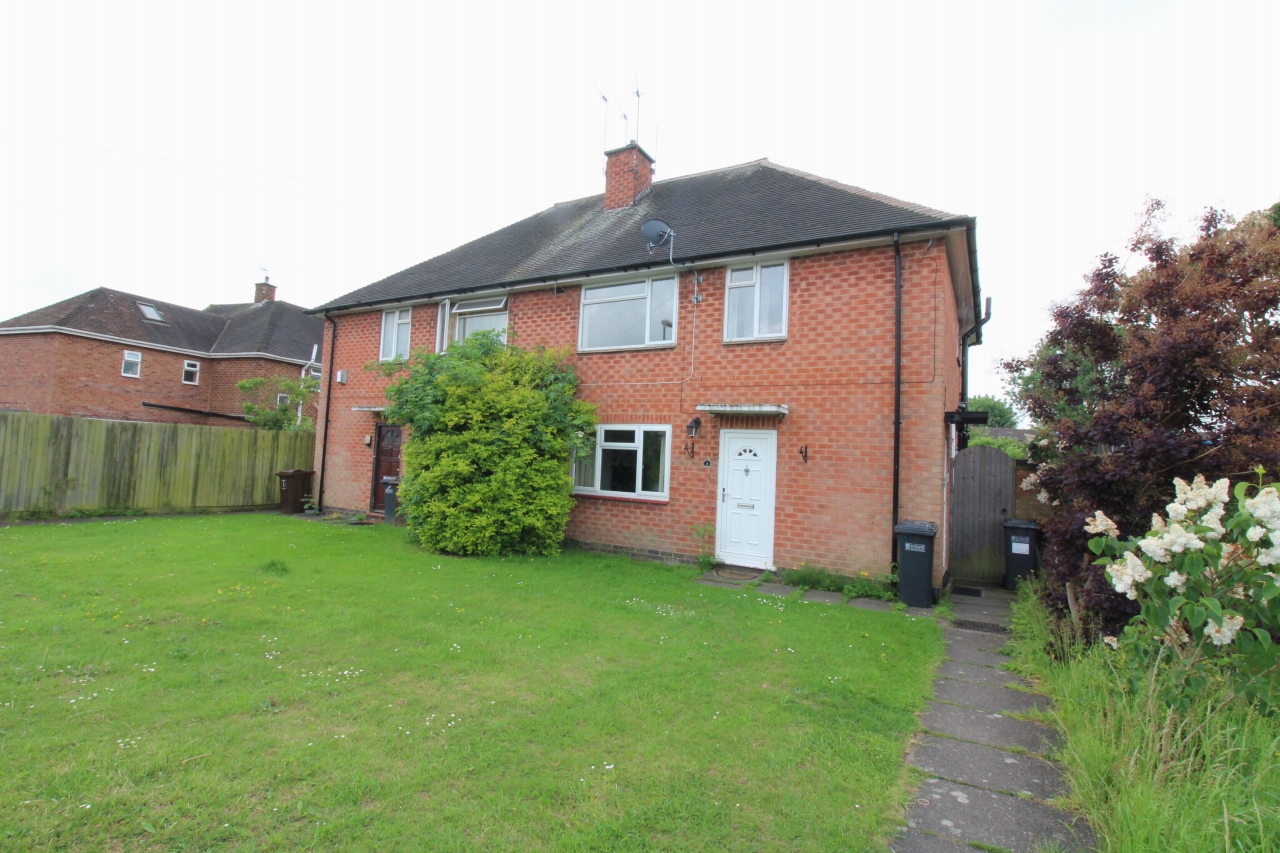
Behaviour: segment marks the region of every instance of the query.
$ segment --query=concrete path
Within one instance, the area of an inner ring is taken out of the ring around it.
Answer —
[[[907,761],[930,775],[907,809],[907,833],[890,844],[894,853],[973,853],[976,849],[1032,853],[1039,850],[1088,851],[1095,849],[1093,832],[1081,818],[1055,807],[1049,802],[1068,793],[1062,771],[1044,756],[1059,744],[1056,730],[1011,715],[1048,707],[1048,698],[1014,688],[1025,686],[1019,678],[997,668],[1008,659],[998,653],[1005,643],[1012,593],[984,586],[980,599],[952,595],[954,624],[945,629],[949,660],[942,665],[935,686],[935,697],[920,719],[926,731],[908,754]]]
[[[944,628],[949,659],[940,666],[934,697],[920,719],[925,731],[908,754],[906,762],[930,774],[908,808],[906,833],[890,843],[893,853],[974,853],[978,850],[1035,853],[1042,851],[1094,851],[1096,839],[1084,820],[1051,804],[1068,791],[1062,770],[1044,757],[1059,745],[1055,729],[1013,716],[1049,707],[1048,697],[1028,692],[1022,679],[998,668],[1009,659],[999,653],[1006,643],[1012,593],[997,587],[982,586],[980,597],[952,595],[953,622]],[[742,587],[751,579],[728,579],[710,571],[696,581],[709,586]],[[766,581],[754,588],[756,593],[785,596],[795,593],[795,588]],[[843,595],[810,590],[803,597],[810,602],[840,605]],[[890,602],[854,598],[848,606],[889,611]],[[908,607],[909,616],[933,616],[934,611]]]

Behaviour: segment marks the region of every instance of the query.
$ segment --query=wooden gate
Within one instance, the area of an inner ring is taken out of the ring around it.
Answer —
[[[950,570],[955,578],[993,582],[1003,581],[1004,572],[1002,520],[1012,517],[1015,504],[1015,460],[999,449],[988,446],[971,446],[959,452],[954,460],[951,501],[951,547]]]

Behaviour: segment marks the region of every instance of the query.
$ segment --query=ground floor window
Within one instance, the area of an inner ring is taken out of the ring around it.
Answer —
[[[671,426],[667,425],[632,425],[602,424],[597,427],[595,451],[578,455],[574,461],[574,484],[576,492],[657,498],[668,498]]]

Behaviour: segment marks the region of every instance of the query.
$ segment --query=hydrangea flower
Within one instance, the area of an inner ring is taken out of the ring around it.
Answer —
[[[1249,528],[1246,534],[1247,537],[1250,542],[1258,542],[1268,534],[1267,529],[1261,526],[1256,525]]]
[[[1249,512],[1271,531],[1280,531],[1280,496],[1275,487],[1269,486],[1261,491],[1256,497],[1245,501],[1245,507]]]
[[[1136,600],[1137,596],[1135,585],[1144,582],[1154,576],[1140,559],[1131,551],[1125,553],[1125,561],[1114,563],[1108,567],[1107,571],[1111,578],[1114,589],[1118,592],[1124,594],[1131,600]]]
[[[1038,474],[1033,472],[1027,475],[1023,480],[1020,487],[1023,490],[1029,490],[1040,484]]]
[[[1050,504],[1050,495],[1046,490],[1042,489],[1037,495],[1037,499],[1040,503],[1045,504]]]
[[[1174,589],[1179,593],[1185,592],[1185,586],[1188,579],[1188,576],[1175,571],[1169,573],[1164,579],[1165,584]]]
[[[1239,630],[1243,626],[1244,620],[1241,616],[1229,613],[1223,615],[1223,626],[1218,626],[1211,620],[1205,623],[1205,636],[1211,640],[1215,645],[1220,647],[1231,643]]]

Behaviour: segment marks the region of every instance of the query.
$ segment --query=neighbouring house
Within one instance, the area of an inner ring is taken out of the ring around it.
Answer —
[[[201,311],[102,287],[0,323],[0,359],[7,367],[7,377],[0,385],[0,409],[109,419],[230,426],[247,424],[244,419],[244,396],[236,387],[237,381],[260,376],[319,377],[323,321],[298,306],[275,300],[275,287],[265,281],[256,285],[252,303],[212,305]],[[314,401],[304,413],[315,418]]]
[[[566,536],[586,547],[671,560],[689,560],[710,549],[725,563],[761,568],[817,566],[847,574],[887,572],[892,559],[894,519],[934,520],[946,542],[948,482],[957,435],[943,415],[961,403],[964,343],[980,343],[974,221],[762,161],[655,182],[652,158],[635,143],[607,153],[604,194],[566,202],[313,309],[327,320],[317,448],[325,508],[381,512],[384,477],[398,473],[402,430],[381,420],[388,380],[365,366],[424,348],[437,352],[478,329],[506,329],[521,346],[563,348],[581,376],[581,396],[599,407],[595,455],[574,461],[576,500]],[[936,547],[935,582],[943,580],[947,548]],[[714,537],[700,538],[694,527],[715,525]]]

